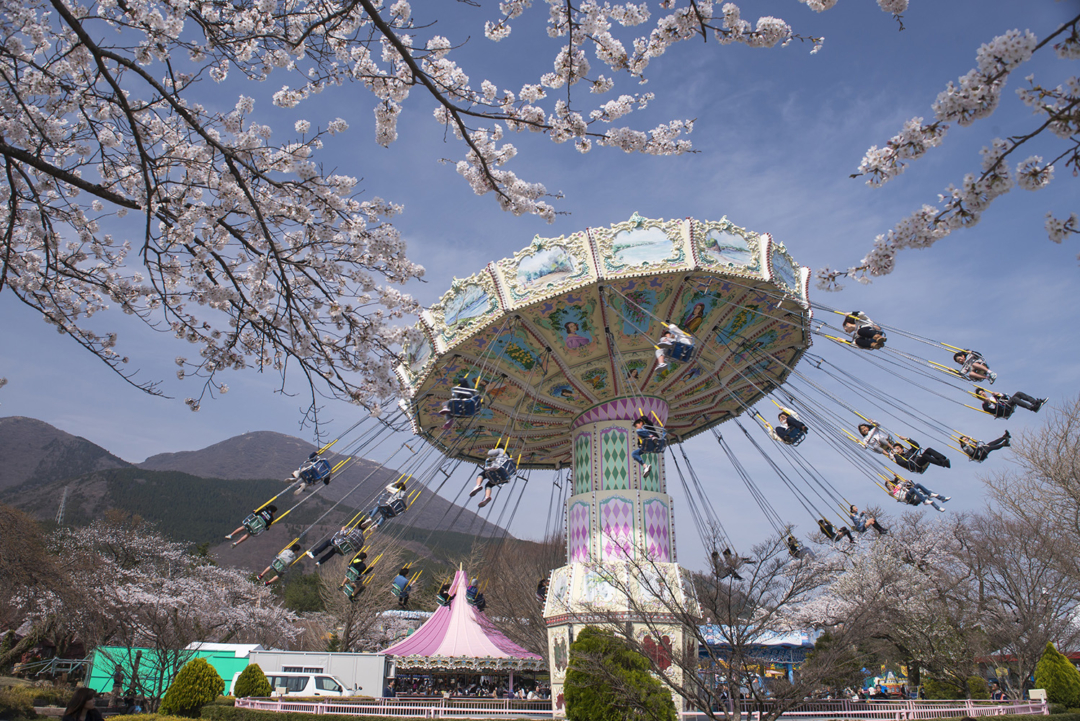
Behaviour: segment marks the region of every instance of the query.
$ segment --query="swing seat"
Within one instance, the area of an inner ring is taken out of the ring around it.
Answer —
[[[358,582],[361,577],[361,572],[356,571],[356,569],[352,566],[348,566],[345,574],[347,581],[352,582]]]
[[[340,551],[342,555],[348,556],[353,555],[359,551],[360,547],[349,538],[347,537],[334,544],[336,548]]]
[[[665,355],[667,359],[679,362],[689,362],[693,356],[695,348],[693,344],[674,342],[665,349]]]
[[[666,439],[647,439],[642,441],[641,446],[642,453],[662,453],[666,448]]]
[[[483,473],[486,479],[497,485],[501,485],[507,482],[516,474],[517,468],[516,462],[507,455],[496,462],[492,464],[485,466]]]
[[[391,591],[394,596],[399,598],[409,595],[411,590],[411,584],[406,583],[403,587],[400,583],[394,583],[392,586]]]
[[[446,403],[452,417],[465,418],[474,416],[479,412],[481,404],[476,396],[470,398],[460,399],[453,399]]]
[[[310,485],[323,481],[328,483],[332,470],[330,464],[324,459],[321,458],[315,461],[309,461],[302,466],[299,472],[299,476],[301,480]]]
[[[267,526],[265,518],[258,514],[251,514],[243,520],[242,524],[249,535],[257,535],[266,530]]]
[[[656,438],[642,438],[639,443],[642,453],[662,453],[666,448],[666,428],[650,427],[650,430],[660,437]]]
[[[806,429],[798,429],[788,434],[786,438],[782,442],[791,446],[797,446],[803,442],[808,434]]]
[[[284,574],[290,565],[281,559],[275,558],[270,564],[272,569],[279,575]]]
[[[388,504],[378,506],[378,510],[384,519],[390,519],[402,514],[408,509],[404,499],[396,499]]]
[[[346,580],[342,585],[341,590],[347,597],[350,601],[355,600],[358,595],[362,592],[363,588],[357,581]]]
[[[478,597],[480,595],[478,587],[473,586],[466,589],[466,601],[471,605],[475,605]]]
[[[442,607],[449,606],[452,600],[450,596],[443,593],[439,593],[436,597],[436,601],[438,605]]]

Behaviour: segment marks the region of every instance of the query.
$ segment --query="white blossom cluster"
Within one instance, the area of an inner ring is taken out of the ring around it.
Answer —
[[[253,583],[238,569],[219,567],[185,550],[184,545],[167,540],[147,526],[98,520],[85,528],[58,531],[51,541],[66,576],[65,592],[36,593],[32,588],[17,600],[29,620],[37,622],[49,617],[61,618],[69,631],[83,639],[112,638],[131,646],[181,648],[193,642],[210,642],[228,639],[254,639],[279,642],[296,637],[300,632],[297,615],[279,606],[265,585]]]
[[[950,185],[939,197],[940,206],[924,205],[874,240],[872,249],[857,265],[844,270],[824,268],[816,272],[818,288],[836,291],[845,277],[867,284],[872,277],[888,274],[895,268],[896,253],[907,248],[927,248],[958,229],[973,227],[996,198],[1017,186],[1028,191],[1044,188],[1054,179],[1054,164],[1063,160],[1075,168],[1080,162],[1080,78],[1072,77],[1064,84],[1050,89],[1037,84],[1033,76],[1027,76],[1028,87],[1017,90],[1018,97],[1040,117],[1038,126],[1028,134],[995,140],[982,151],[982,173],[966,175],[959,186]],[[945,88],[933,105],[934,121],[926,124],[920,116],[912,119],[882,147],[869,147],[855,176],[866,176],[868,185],[878,188],[905,171],[907,162],[922,157],[931,148],[941,144],[952,121],[964,127],[992,114],[999,104],[1006,81],[1014,69],[1031,58],[1034,52],[1056,38],[1065,37],[1054,46],[1058,57],[1069,60],[1080,56],[1079,16],[1063,25],[1040,43],[1031,31],[1012,30],[979,47],[976,56],[976,67]],[[1032,155],[1012,167],[1008,157],[1046,130],[1064,142],[1066,147],[1057,157],[1046,162],[1041,155]],[[1059,242],[1076,227],[1050,218],[1045,227],[1052,241]]]
[[[407,0],[307,3],[272,0],[64,0],[0,0],[3,34],[0,49],[0,150],[8,169],[0,193],[6,224],[0,290],[9,290],[136,386],[159,395],[158,383],[136,381],[113,333],[96,331],[91,316],[114,307],[195,346],[176,372],[180,379],[201,378],[203,388],[185,401],[192,410],[227,388],[215,374],[248,368],[301,373],[315,393],[346,398],[373,408],[399,389],[392,368],[405,335],[393,321],[418,311],[417,303],[394,287],[422,275],[423,268],[409,261],[392,218],[401,208],[376,197],[360,202],[355,178],[322,167],[324,139],[348,131],[345,119],[302,118],[283,131],[260,122],[254,98],[241,95],[232,109],[221,109],[218,93],[201,93],[202,82],[283,77],[271,100],[278,108],[298,108],[315,95],[350,83],[364,86],[375,98],[375,141],[384,147],[397,140],[399,116],[416,87],[435,106],[433,116],[466,146],[456,169],[478,194],[493,193],[505,210],[555,218],[548,190],[509,169],[517,149],[503,138],[505,132],[540,132],[585,154],[596,144],[655,156],[688,153],[692,120],[673,120],[644,131],[625,126],[627,116],[648,106],[652,93],[626,93],[579,110],[570,89],[585,86],[590,97],[610,92],[621,72],[644,84],[647,65],[679,42],[712,36],[721,42],[768,48],[800,38],[778,17],[744,21],[733,2],[718,11],[711,0],[660,0],[655,18],[647,3],[547,2],[547,33],[564,40],[548,71],[513,90],[483,79],[477,84],[453,58],[457,43],[435,32],[438,17],[417,17]],[[503,40],[531,6],[531,0],[504,0],[485,34]]]

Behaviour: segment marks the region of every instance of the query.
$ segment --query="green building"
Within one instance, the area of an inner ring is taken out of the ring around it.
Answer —
[[[127,690],[131,685],[133,670],[137,670],[138,696],[162,697],[175,675],[184,664],[193,658],[203,658],[215,669],[225,682],[227,690],[234,675],[249,665],[249,654],[254,650],[262,650],[263,646],[255,644],[194,643],[182,650],[158,651],[152,649],[119,647],[98,647],[94,652],[90,669],[85,682],[87,686],[101,693],[110,693],[113,687],[115,669],[119,665],[123,672],[123,690]]]

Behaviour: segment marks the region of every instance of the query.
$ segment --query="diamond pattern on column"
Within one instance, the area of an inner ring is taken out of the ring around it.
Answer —
[[[633,502],[625,498],[616,496],[605,499],[600,502],[600,524],[602,533],[601,550],[602,560],[624,560],[633,558],[633,516],[634,506]]]
[[[591,483],[591,434],[586,432],[578,435],[574,442],[574,494],[588,493],[592,490]]]
[[[603,430],[601,434],[601,461],[603,490],[624,490],[629,488],[629,476],[628,463],[629,453],[627,449],[628,441],[628,432],[624,428],[614,427]]]
[[[651,559],[658,562],[672,562],[671,554],[669,512],[668,505],[659,499],[649,499],[644,504],[644,513],[646,544],[647,551]]]
[[[590,558],[590,532],[589,503],[582,501],[572,502],[568,515],[569,554],[571,562],[588,562]]]

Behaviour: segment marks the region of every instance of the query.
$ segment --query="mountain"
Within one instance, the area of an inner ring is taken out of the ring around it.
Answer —
[[[136,465],[140,468],[161,471],[177,471],[208,478],[237,479],[284,479],[303,462],[316,447],[298,438],[270,431],[256,431],[242,434],[199,450],[157,454]]]
[[[0,418],[0,491],[29,482],[40,483],[77,477],[100,470],[128,467],[130,464],[84,438],[72,435],[36,419],[16,416]]]
[[[88,441],[31,418],[0,418],[0,502],[14,505],[42,521],[52,522],[64,497],[64,525],[81,526],[111,510],[140,515],[172,539],[193,543],[208,543],[221,563],[260,571],[274,553],[311,526],[306,538],[308,544],[328,536],[359,512],[368,511],[385,486],[401,474],[365,458],[354,458],[334,476],[330,484],[296,498],[283,482],[316,448],[298,438],[271,432],[246,433],[199,450],[156,455],[135,466]],[[438,472],[426,480],[435,490],[413,479],[408,486],[421,492],[404,516],[389,521],[382,530],[411,552],[421,556],[446,558],[467,553],[476,536],[502,538],[502,529],[434,492],[444,483],[456,489],[472,480],[449,478]],[[233,548],[222,537],[236,528],[249,512],[281,493],[275,501],[280,513],[295,506],[289,516],[258,538]],[[410,468],[412,447],[402,446],[394,462]]]

